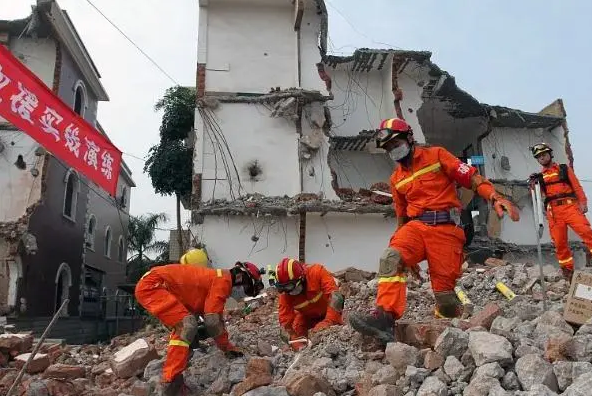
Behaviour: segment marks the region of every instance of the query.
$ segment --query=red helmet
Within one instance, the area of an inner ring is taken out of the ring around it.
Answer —
[[[276,288],[281,292],[289,292],[296,288],[305,278],[305,264],[293,259],[285,258],[276,266]]]
[[[263,268],[259,269],[255,264],[248,262],[236,262],[235,267],[238,267],[242,273],[246,274],[248,281],[244,283],[244,288],[245,292],[248,296],[253,297],[257,296],[264,287],[261,275],[266,272]]]
[[[376,138],[376,142],[377,148],[382,148],[385,144],[393,139],[398,136],[405,134],[412,134],[412,129],[408,123],[404,120],[397,118],[392,118],[390,119],[386,119],[381,122]]]

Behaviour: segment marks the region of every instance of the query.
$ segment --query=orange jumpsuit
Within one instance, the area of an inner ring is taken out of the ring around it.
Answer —
[[[180,322],[186,315],[223,314],[225,303],[232,291],[232,281],[230,272],[219,269],[204,268],[191,265],[172,264],[153,268],[144,275],[138,283],[135,290],[135,294],[137,301],[166,326],[172,328]],[[163,382],[171,382],[185,369],[190,353],[190,339],[188,344],[173,329],[170,336],[166,359],[163,369]],[[213,339],[221,350],[226,351],[231,347],[226,329],[222,334]]]
[[[461,273],[461,268],[464,256],[463,250],[465,236],[462,228],[453,224],[429,225],[413,219],[427,211],[443,211],[455,208],[460,210],[462,206],[457,194],[456,183],[464,187],[470,188],[472,175],[476,173],[476,169],[466,164],[442,147],[426,147],[416,146],[409,169],[399,165],[393,173],[390,180],[394,204],[397,216],[406,217],[412,220],[397,229],[390,239],[389,246],[400,253],[404,267],[413,268],[420,262],[427,258],[433,291],[438,292],[453,291],[457,280]],[[395,319],[399,319],[404,313],[406,306],[406,277],[403,267],[393,276],[379,276],[378,292],[376,304],[394,315]]]
[[[330,306],[333,292],[339,292],[335,280],[325,267],[319,264],[307,265],[305,270],[306,284],[306,292],[296,296],[292,296],[286,293],[280,294],[279,301],[279,320],[281,327],[287,330],[291,335],[292,339],[307,337],[308,330],[316,326],[321,327],[343,324],[342,318],[342,314]]]
[[[550,235],[555,245],[556,251],[556,256],[560,266],[573,271],[573,258],[572,253],[568,245],[568,233],[567,226],[570,226],[581,238],[590,251],[592,252],[592,228],[587,218],[578,205],[587,206],[587,199],[582,187],[574,173],[572,167],[567,166],[567,174],[570,184],[566,182],[560,182],[560,170],[558,164],[552,163],[549,167],[545,168],[542,173],[545,184],[545,194],[547,198],[560,195],[564,196],[564,198],[553,199],[546,205],[546,215],[549,225],[550,231]]]

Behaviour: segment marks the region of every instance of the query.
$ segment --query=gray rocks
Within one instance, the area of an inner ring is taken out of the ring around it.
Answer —
[[[385,365],[377,370],[374,374],[372,378],[373,383],[380,384],[380,385],[385,384],[395,385],[398,379],[400,378],[401,374],[396,371],[395,368],[390,365]]]
[[[385,356],[388,362],[399,372],[404,373],[408,365],[414,366],[417,364],[419,357],[419,350],[412,346],[398,342],[393,343],[388,343],[385,352]]]
[[[476,369],[473,375],[473,381],[480,377],[481,378],[493,378],[500,379],[504,376],[505,372],[503,368],[496,362],[491,362],[493,363],[488,363],[481,366]]]
[[[501,384],[504,389],[509,390],[519,390],[520,388],[520,384],[518,380],[518,378],[515,372],[511,371],[510,371],[506,373],[502,379]]]
[[[399,396],[403,394],[399,392],[399,390],[396,386],[387,384],[382,384],[384,385],[380,385],[373,388],[368,392],[368,396]]]
[[[542,384],[535,384],[529,391],[519,392],[515,393],[519,396],[558,396],[556,395],[558,394],[551,390],[546,386]]]
[[[443,357],[452,356],[459,358],[462,356],[467,349],[469,340],[469,335],[464,332],[460,329],[452,327],[447,327],[436,340],[434,347],[434,351]]]
[[[557,391],[558,389],[557,379],[553,370],[553,366],[538,355],[527,355],[518,359],[515,366],[515,370],[521,385],[524,390],[530,390],[535,384],[543,384],[553,391]]]
[[[583,375],[582,375],[573,382],[562,394],[564,396],[590,396],[592,389],[592,372],[589,372]]]
[[[516,339],[516,335],[515,330],[520,325],[522,321],[518,317],[506,318],[502,316],[497,316],[494,320],[489,331],[493,334],[499,335],[506,338],[511,341]]]
[[[553,363],[553,370],[557,379],[559,391],[563,391],[572,384],[573,381],[577,379],[581,376],[587,373],[592,372],[592,363],[588,362],[578,362],[562,361],[558,361]]]
[[[290,396],[287,392],[285,387],[263,386],[265,387],[260,387],[243,394],[243,396]]]
[[[448,396],[448,391],[446,385],[439,378],[432,376],[425,379],[425,380],[417,392],[417,396]]]
[[[512,346],[510,342],[503,337],[485,332],[471,332],[469,335],[469,342],[468,346],[477,366],[480,366],[487,363],[498,362],[503,365],[512,362]]]
[[[464,389],[463,396],[489,396],[492,391],[497,393],[505,391],[500,384],[498,380],[494,378],[489,378],[479,378],[474,380]]]
[[[465,369],[464,365],[454,356],[448,356],[444,364],[443,368],[445,373],[454,381],[458,380]]]
[[[411,387],[416,388],[430,375],[430,370],[422,368],[417,368],[413,366],[407,366],[405,373],[405,377],[409,383]]]

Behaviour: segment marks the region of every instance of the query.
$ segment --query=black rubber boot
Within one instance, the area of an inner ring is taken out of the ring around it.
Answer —
[[[564,277],[569,283],[571,283],[574,271],[570,269],[565,267],[561,267],[561,270]]]
[[[353,329],[364,335],[375,337],[384,344],[395,341],[394,331],[395,319],[392,313],[384,311],[380,306],[369,314],[354,313],[349,316],[349,322]]]
[[[182,396],[186,393],[186,389],[184,384],[183,375],[177,375],[172,382],[166,383],[163,384],[161,396]]]

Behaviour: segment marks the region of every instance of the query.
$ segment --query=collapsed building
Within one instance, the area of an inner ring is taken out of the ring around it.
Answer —
[[[542,140],[552,145],[557,162],[573,164],[565,110],[560,98],[537,113],[484,104],[458,87],[454,78],[431,61],[430,52],[374,49],[358,49],[350,56],[332,56],[327,49],[328,16],[323,0],[269,1],[201,0],[200,7],[196,113],[193,188],[190,207],[192,211],[192,231],[205,244],[214,262],[227,263],[240,258],[270,264],[287,255],[311,262],[325,262],[332,270],[355,264],[372,270],[396,225],[390,199],[373,191],[389,192],[388,181],[394,165],[384,151],[375,149],[373,135],[381,119],[397,116],[408,120],[419,143],[443,146],[457,156],[474,165],[517,205],[522,213],[520,223],[498,218],[481,197],[467,198],[479,243],[496,247],[496,242],[522,246],[514,250],[534,257],[535,236],[531,198],[526,181],[540,166],[529,154],[529,146]],[[582,265],[586,258],[585,249],[570,232],[577,254],[576,265]],[[553,249],[547,232],[542,239],[545,249]]]

